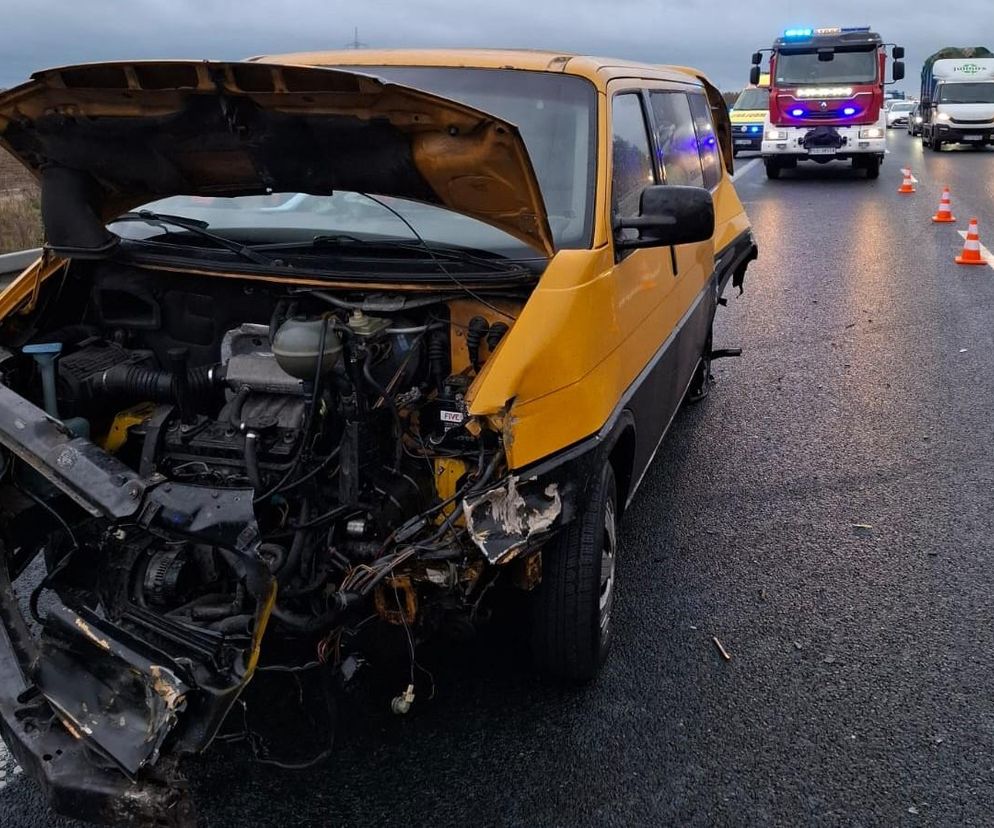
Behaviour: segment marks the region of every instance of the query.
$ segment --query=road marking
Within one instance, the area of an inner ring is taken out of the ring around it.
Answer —
[[[736,173],[731,176],[731,180],[734,182],[746,174],[751,169],[758,165],[762,159],[760,158],[754,158],[741,167]]]
[[[982,243],[979,245],[981,256],[990,267],[994,269],[994,255]],[[960,230],[958,233],[965,241],[967,235],[967,231]]]

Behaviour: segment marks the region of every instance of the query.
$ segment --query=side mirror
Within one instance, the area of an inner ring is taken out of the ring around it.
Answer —
[[[751,60],[752,65],[757,66],[761,65],[762,57],[762,52],[753,52]]]
[[[752,65],[750,72],[750,84],[754,86],[758,85],[759,83],[761,72],[759,65]]]
[[[892,66],[893,80],[896,82],[905,78],[905,65],[903,61],[895,61]]]
[[[625,250],[696,243],[709,240],[714,235],[715,219],[713,202],[710,192],[703,188],[672,185],[649,185],[642,192],[640,202],[640,213],[639,217],[618,219],[615,223],[615,230],[634,229],[640,231],[637,239],[617,239],[614,246],[618,250]]]
[[[899,60],[905,58],[905,48],[901,46],[894,46],[892,50],[892,58],[895,60]]]

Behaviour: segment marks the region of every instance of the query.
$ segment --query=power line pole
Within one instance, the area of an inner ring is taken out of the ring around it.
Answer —
[[[358,32],[358,27],[354,27],[354,34],[353,39],[350,43],[345,44],[346,48],[357,49],[364,48],[367,44],[359,41]]]

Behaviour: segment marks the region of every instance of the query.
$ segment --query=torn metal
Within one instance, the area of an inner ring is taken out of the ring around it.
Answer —
[[[558,483],[552,480],[541,487],[530,486],[534,479],[525,482],[524,487],[520,478],[513,474],[508,476],[502,484],[464,502],[468,534],[491,564],[503,564],[512,560],[522,551],[552,530],[561,516],[563,506]]]

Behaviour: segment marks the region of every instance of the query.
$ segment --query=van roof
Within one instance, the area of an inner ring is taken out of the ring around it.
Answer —
[[[586,77],[601,89],[611,78],[638,77],[699,84],[703,75],[698,71],[685,67],[638,63],[633,61],[543,50],[517,49],[475,49],[352,49],[267,55],[251,58],[252,61],[322,66],[418,66],[513,69],[529,71],[558,72]]]

